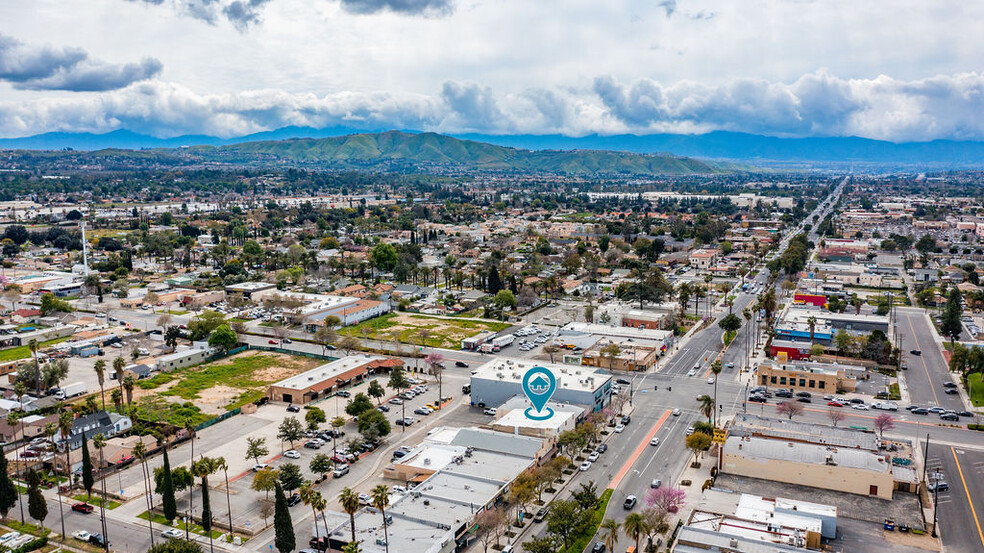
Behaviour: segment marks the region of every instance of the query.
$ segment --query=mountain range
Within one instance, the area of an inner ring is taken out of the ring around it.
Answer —
[[[705,134],[593,135],[574,137],[559,135],[505,135],[469,134],[451,135],[461,139],[490,144],[530,150],[601,150],[649,154],[660,153],[709,159],[742,161],[757,164],[764,162],[795,163],[857,163],[967,167],[984,167],[984,142],[943,140],[897,143],[854,137],[785,138],[720,131]],[[230,138],[222,138],[204,135],[186,135],[163,139],[124,130],[102,134],[80,133],[47,133],[28,137],[0,139],[0,149],[59,150],[69,148],[76,150],[170,148],[201,145],[210,146],[223,146],[262,141],[274,141],[298,138],[318,139],[364,133],[376,133],[386,129],[356,129],[345,127],[314,128],[308,127],[285,127],[280,129]]]

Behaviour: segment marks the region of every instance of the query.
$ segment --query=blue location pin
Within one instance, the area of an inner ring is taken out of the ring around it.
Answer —
[[[547,420],[553,416],[554,411],[546,405],[556,390],[556,379],[551,371],[541,366],[536,366],[525,372],[522,382],[523,390],[535,409],[529,407],[525,411],[525,416],[532,420]]]

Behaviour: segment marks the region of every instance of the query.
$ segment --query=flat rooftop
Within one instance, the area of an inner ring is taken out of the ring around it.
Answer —
[[[561,332],[574,332],[599,335],[604,336],[630,338],[642,340],[663,341],[673,336],[673,331],[663,330],[644,329],[629,327],[615,326],[593,323],[572,322],[565,325],[561,328]]]
[[[887,455],[879,454],[870,451],[840,447],[829,446],[767,438],[731,436],[726,441],[724,447],[725,454],[739,456],[750,459],[775,460],[822,466],[830,460],[837,466],[882,473],[891,471],[891,462],[884,461]]]
[[[857,448],[872,451],[878,451],[880,441],[875,433],[848,428],[819,424],[772,418],[751,414],[739,414],[734,418],[730,431],[730,435],[757,435],[768,436],[781,439],[789,439],[827,446]]]
[[[354,355],[342,358],[272,384],[271,386],[295,390],[304,390],[314,385],[337,377],[342,374],[375,361],[384,361],[388,358],[379,356],[363,355]]]
[[[677,545],[673,548],[674,553],[803,553],[804,549],[788,545],[769,542],[758,539],[724,533],[708,528],[689,526],[683,526],[677,536]]]
[[[555,415],[545,420],[528,419],[525,414],[526,409],[532,407],[532,403],[524,396],[515,396],[497,408],[498,418],[492,422],[492,426],[499,426],[515,428],[530,428],[550,430],[563,428],[571,419],[575,419],[583,414],[586,409],[575,405],[548,402],[546,407],[553,408]]]
[[[557,381],[557,390],[562,388],[589,392],[593,392],[610,379],[610,375],[601,372],[600,370],[585,366],[543,363],[517,358],[496,357],[472,371],[472,379],[489,380],[515,383],[521,385],[523,377],[526,371],[537,366],[546,368],[552,372]]]

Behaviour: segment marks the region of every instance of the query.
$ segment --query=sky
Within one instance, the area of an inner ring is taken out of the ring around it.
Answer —
[[[602,135],[735,131],[786,137],[855,136],[899,142],[942,139],[984,140],[984,40],[979,39],[984,2],[886,0],[233,0],[7,0],[0,3],[0,73],[0,137],[19,137],[54,131],[103,133],[123,129],[163,138],[199,133],[226,138],[288,126],[337,127],[371,130],[402,129],[450,133]]]

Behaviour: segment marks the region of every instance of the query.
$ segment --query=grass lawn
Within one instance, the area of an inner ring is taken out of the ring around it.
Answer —
[[[72,497],[75,501],[88,503],[98,508],[101,504],[101,499],[95,496],[89,497],[85,494],[80,494]],[[121,505],[119,502],[109,499],[106,503],[106,509],[113,510]]]
[[[51,533],[50,529],[42,527],[29,523],[22,523],[12,517],[3,522],[3,525],[6,526],[23,534],[30,534],[36,536],[47,536]],[[13,515],[14,511],[12,509],[9,515]]]
[[[456,318],[443,318],[407,313],[390,313],[340,330],[339,334],[357,337],[366,337],[383,340],[392,340],[395,332],[402,343],[420,346],[420,332],[425,330],[430,334],[425,341],[426,346],[456,349],[460,347],[461,340],[486,330],[497,332],[510,327],[509,323],[490,321],[463,320]]]
[[[970,397],[974,406],[980,406],[984,405],[984,386],[981,379],[983,373],[970,373],[967,378],[970,393]]]
[[[173,525],[169,524],[163,515],[157,514],[155,512],[153,520],[154,524],[186,530],[186,526],[180,519],[176,519]],[[201,525],[192,523],[188,525],[187,530],[192,533],[207,536],[207,535]],[[211,534],[213,539],[216,539],[222,535],[222,532],[212,529]],[[144,511],[136,517],[145,520],[149,520],[148,512]]]
[[[571,545],[567,550],[567,553],[579,553],[585,550],[593,538],[604,518],[605,513],[613,492],[613,489],[606,489],[600,496],[598,505],[592,514],[591,522],[586,532],[573,541]]]
[[[277,365],[279,360],[272,356],[254,355],[250,356],[236,356],[224,360],[219,364],[209,364],[160,374],[137,383],[142,389],[153,389],[180,378],[180,382],[160,394],[167,396],[176,396],[189,400],[198,398],[200,392],[217,385],[223,385],[240,388],[265,385],[270,383],[251,379],[254,372]]]
[[[733,341],[737,334],[737,331],[727,331],[723,337],[724,343],[727,347]]]
[[[0,362],[10,361],[28,358],[32,356],[29,346],[25,345],[0,351]],[[43,349],[65,341],[69,339],[69,337],[63,337],[39,343],[39,351]]]
[[[188,313],[188,311],[184,310],[169,310],[165,312],[172,315],[183,315]]]

